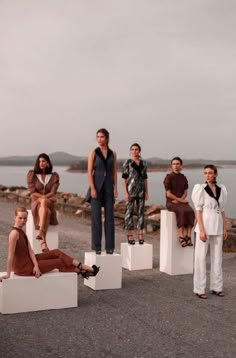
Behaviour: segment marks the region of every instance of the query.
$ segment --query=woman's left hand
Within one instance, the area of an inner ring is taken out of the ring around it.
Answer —
[[[41,273],[38,266],[34,266],[33,271],[33,273],[37,279],[38,278],[41,276]]]
[[[224,230],[223,233],[223,240],[226,240],[228,236],[228,234],[226,230]]]
[[[114,197],[117,198],[118,196],[118,192],[116,188],[114,190]]]

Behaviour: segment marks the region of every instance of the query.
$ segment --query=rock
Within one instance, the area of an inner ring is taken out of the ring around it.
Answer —
[[[114,205],[114,211],[117,212],[122,213],[124,214],[126,210],[126,206],[125,201],[118,201],[120,202],[116,202]]]
[[[228,238],[223,243],[223,251],[226,252],[236,252],[236,233],[230,232],[228,234]]]
[[[152,233],[154,230],[152,225],[151,224],[147,224],[146,228],[146,232],[148,233]]]
[[[152,205],[150,206],[145,206],[145,214],[146,216],[153,215],[158,213],[159,214],[162,207],[156,205]]]
[[[160,221],[160,213],[156,214],[153,214],[148,216],[148,220]]]
[[[228,218],[226,218],[226,230],[230,230],[228,229],[232,228],[232,219]]]
[[[233,228],[236,228],[236,219],[231,219],[231,223]]]
[[[83,210],[79,209],[75,212],[75,214],[76,216],[81,217],[83,216]]]

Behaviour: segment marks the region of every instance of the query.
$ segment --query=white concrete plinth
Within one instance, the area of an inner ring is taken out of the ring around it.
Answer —
[[[44,274],[38,279],[33,276],[19,276],[12,274],[10,279],[3,280],[0,284],[0,313],[5,314],[55,309],[59,309],[73,307],[77,307],[78,303],[77,273],[63,273],[56,271],[48,273]],[[1,276],[5,274],[4,272],[0,272]]]
[[[100,253],[102,254],[97,256],[95,252],[85,252],[85,258],[84,263],[90,266],[94,264],[101,267],[96,277],[90,277],[84,280],[84,284],[92,289],[97,290],[113,289],[117,289],[121,288],[122,282],[122,255],[115,253],[111,254],[107,254],[104,252]]]
[[[175,213],[165,210],[161,210],[161,216],[160,239],[160,271],[170,275],[193,274],[193,246],[181,247],[179,241],[179,237],[177,229],[176,221],[176,217]]]
[[[153,267],[153,245],[145,243],[142,246],[138,243],[134,244],[136,245],[131,245],[127,243],[121,243],[122,268],[123,267],[129,270],[135,270],[152,269]]]
[[[36,236],[38,232],[35,228],[33,220],[33,218],[31,210],[28,210],[28,217],[26,225],[26,234],[31,245],[35,253],[35,254],[40,253],[42,252],[41,245],[41,240],[36,240]],[[49,225],[46,238],[48,248],[51,250],[56,249],[58,248],[59,244],[58,225]],[[58,211],[57,213],[57,217],[59,215]]]

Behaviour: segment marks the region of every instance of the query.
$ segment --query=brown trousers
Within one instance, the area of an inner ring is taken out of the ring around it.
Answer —
[[[35,255],[38,263],[39,268],[42,273],[46,273],[51,271],[55,269],[57,269],[61,272],[76,272],[76,267],[72,265],[73,258],[59,250],[60,249],[55,249],[48,252],[41,253]]]

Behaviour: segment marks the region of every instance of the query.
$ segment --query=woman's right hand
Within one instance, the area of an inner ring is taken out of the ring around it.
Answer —
[[[97,198],[97,194],[96,189],[91,189],[91,196],[94,200],[95,199]]]
[[[9,277],[11,276],[7,274],[3,276],[0,276],[0,282],[1,282],[5,279],[11,278]]]
[[[125,197],[125,201],[129,201],[130,199],[129,193],[127,191],[124,195]]]
[[[206,242],[207,241],[207,237],[205,232],[200,232],[200,237],[201,241]]]

